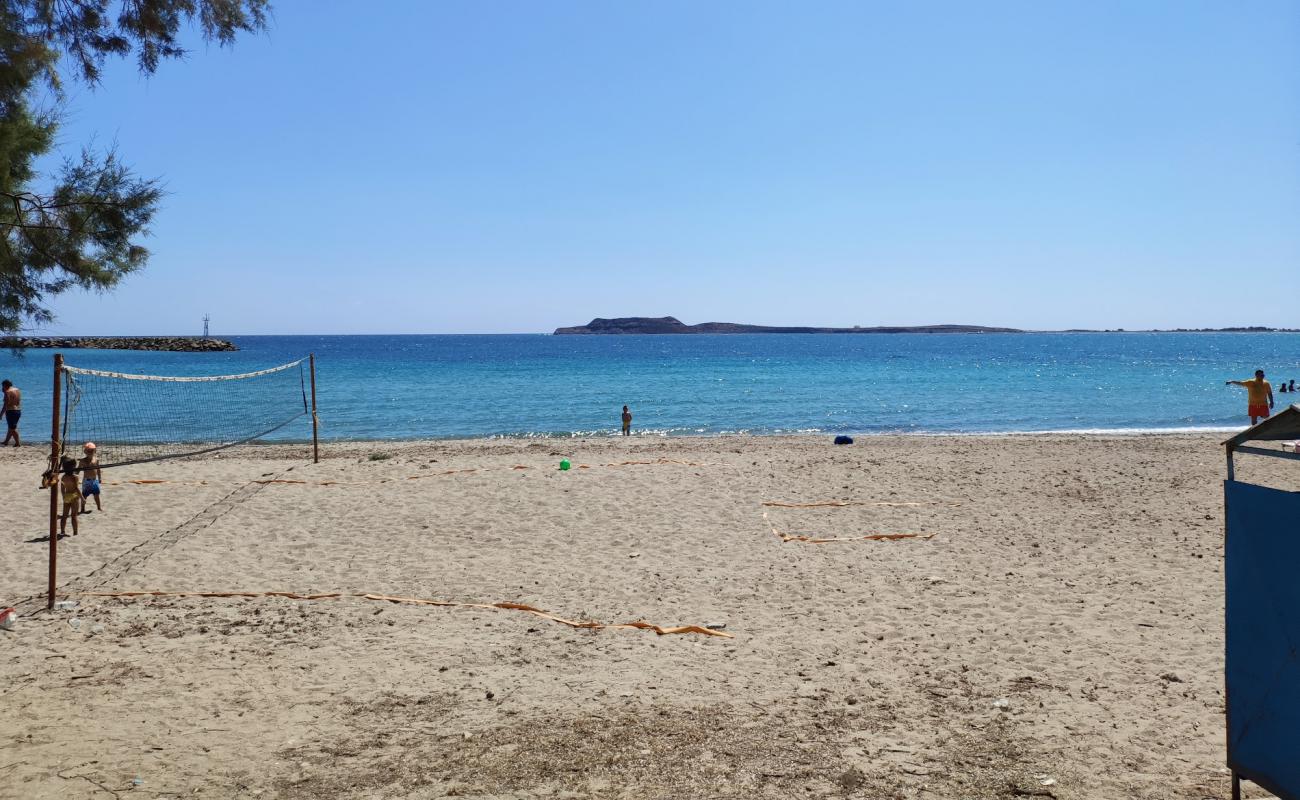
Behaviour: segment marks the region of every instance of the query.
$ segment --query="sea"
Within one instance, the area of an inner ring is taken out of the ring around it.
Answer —
[[[544,438],[617,436],[622,405],[630,406],[637,436],[820,434],[900,434],[941,435],[1069,432],[1227,431],[1247,424],[1245,390],[1224,384],[1264,368],[1274,387],[1279,410],[1300,396],[1275,391],[1284,381],[1300,380],[1300,334],[1289,333],[1122,333],[637,335],[617,336],[483,335],[235,336],[238,352],[208,354],[66,349],[67,364],[92,369],[165,377],[247,373],[315,354],[320,431],[323,441],[493,437]],[[150,382],[123,384],[138,395],[137,422],[158,429],[160,440],[208,441],[215,420],[238,421],[245,412],[302,405],[301,393],[286,384],[250,381],[233,399],[194,382],[184,406],[150,403]],[[48,441],[52,384],[52,350],[0,353],[0,372],[24,391],[23,431],[28,442]],[[306,415],[266,438],[284,441],[310,439],[310,424]]]

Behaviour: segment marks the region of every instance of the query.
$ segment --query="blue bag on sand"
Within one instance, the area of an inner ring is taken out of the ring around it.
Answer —
[[[854,441],[852,437],[845,435],[837,435],[834,440],[834,444],[839,445],[844,445],[853,444]]]

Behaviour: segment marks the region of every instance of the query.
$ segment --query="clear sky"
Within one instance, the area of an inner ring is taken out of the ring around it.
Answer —
[[[63,139],[70,150],[91,137],[110,143],[142,174],[162,177],[169,192],[153,227],[151,264],[108,295],[69,295],[56,302],[57,333],[193,334],[209,312],[214,334],[536,332],[604,316],[676,316],[683,320],[815,325],[966,323],[1039,328],[1300,325],[1300,5],[1295,2],[760,2],[573,2],[276,0],[272,31],[223,50],[198,44],[188,61],[167,63],[149,80],[119,62],[94,92],[73,84]]]

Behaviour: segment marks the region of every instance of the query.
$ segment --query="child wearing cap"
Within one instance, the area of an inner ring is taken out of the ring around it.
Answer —
[[[93,495],[96,509],[102,512],[100,480],[101,476],[97,454],[96,444],[89,442],[84,445],[85,456],[78,465],[83,475],[81,513],[90,513],[86,508],[86,499]]]

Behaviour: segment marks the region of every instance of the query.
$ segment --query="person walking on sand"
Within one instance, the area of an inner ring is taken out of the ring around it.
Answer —
[[[12,438],[15,447],[20,446],[20,439],[18,429],[19,420],[21,416],[21,391],[7,379],[0,382],[0,389],[3,389],[3,411],[8,430],[3,443],[6,447]]]
[[[1248,392],[1248,408],[1247,413],[1250,417],[1252,426],[1258,423],[1259,419],[1267,419],[1270,415],[1270,410],[1274,405],[1274,399],[1271,386],[1265,379],[1265,374],[1263,370],[1256,370],[1254,379],[1242,381],[1229,380],[1224,385],[1235,385],[1245,387]]]
[[[89,442],[84,445],[85,456],[78,465],[82,474],[82,489],[81,514],[90,514],[86,507],[88,499],[93,495],[97,512],[102,511],[100,482],[101,476],[96,446],[93,442]]]
[[[624,405],[622,409],[622,414],[621,418],[622,424],[622,436],[630,436],[630,430],[633,417],[627,405]]]

